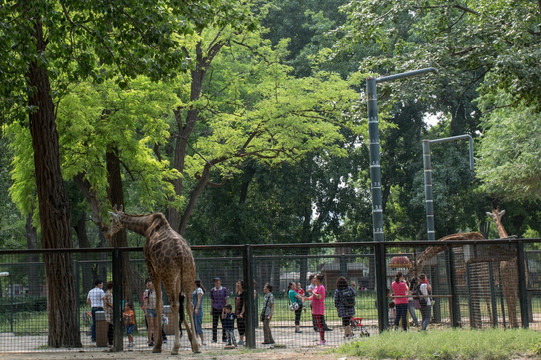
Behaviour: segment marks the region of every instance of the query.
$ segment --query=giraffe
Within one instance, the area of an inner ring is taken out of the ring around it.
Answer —
[[[448,246],[443,245],[439,246],[429,246],[417,257],[413,268],[415,276],[418,276],[422,271],[426,263],[435,256],[441,252],[446,250]],[[443,242],[455,240],[473,240],[486,239],[481,233],[477,232],[469,232],[467,233],[457,233],[448,235],[437,240]]]
[[[173,318],[173,328],[175,332],[175,339],[171,354],[177,355],[180,347],[180,334],[178,320],[179,311],[185,311],[179,307],[179,295],[183,292],[185,296],[186,310],[190,319],[191,326],[190,328],[184,318],[184,324],[194,353],[200,353],[200,346],[195,336],[193,313],[192,294],[195,284],[195,262],[190,248],[187,242],[176,232],[171,227],[163,214],[159,212],[147,215],[131,215],[124,213],[121,206],[119,210],[115,206],[110,214],[111,224],[105,236],[110,237],[122,229],[127,229],[144,236],[146,240],[143,250],[149,274],[155,286],[157,303],[156,308],[158,319],[161,319],[162,308],[163,304],[161,286],[162,282],[170,300]],[[159,330],[152,353],[160,353],[162,349],[162,334]]]
[[[422,272],[425,265],[428,261],[441,252],[446,250],[448,246],[442,245],[441,246],[436,245],[427,247],[419,256],[417,256],[413,264],[412,270],[415,278]],[[480,232],[469,232],[467,233],[457,233],[448,235],[437,240],[439,241],[444,242],[455,240],[475,240],[486,239]],[[474,316],[471,320],[472,327],[480,327],[482,322],[480,315],[480,305],[478,297],[472,297],[473,302],[472,306],[478,310],[474,312]],[[479,285],[478,281],[482,278],[488,278],[488,269],[482,268],[481,267],[479,275],[473,279],[473,285],[476,289]],[[488,313],[491,317],[494,324],[494,315],[492,312],[489,304],[490,300],[485,293],[485,301]],[[476,261],[481,262],[482,260],[479,256]]]
[[[509,260],[500,262],[500,267],[503,279],[502,290],[506,301],[510,325],[513,329],[518,327],[516,312],[516,307],[518,295],[518,283],[519,279],[518,277],[517,258],[516,254],[513,254],[513,258]],[[487,216],[491,217],[496,224],[500,238],[509,238],[509,237],[501,221],[502,218],[505,214],[505,210],[500,211],[499,206],[497,209],[493,209],[492,212],[486,212]],[[527,276],[526,272],[525,276]]]

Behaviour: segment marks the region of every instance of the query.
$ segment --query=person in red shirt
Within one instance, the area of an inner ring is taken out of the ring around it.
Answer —
[[[134,344],[133,334],[134,326],[134,315],[133,306],[131,303],[127,303],[125,307],[125,311],[123,313],[124,322],[127,336],[128,336],[129,342],[128,346],[129,350],[133,350]]]
[[[408,292],[409,290],[404,277],[402,273],[398,271],[395,276],[395,280],[392,284],[392,291],[394,296],[396,313],[394,324],[397,329],[401,318],[404,331],[407,331],[407,321],[408,299]]]

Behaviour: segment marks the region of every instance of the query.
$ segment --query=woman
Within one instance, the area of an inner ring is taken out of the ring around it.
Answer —
[[[342,318],[342,324],[344,327],[344,334],[345,338],[352,337],[354,336],[353,332],[351,328],[351,318],[355,313],[355,305],[351,306],[346,299],[353,297],[353,304],[356,295],[356,291],[350,286],[346,278],[340,275],[336,282],[336,289],[334,295],[334,304],[337,309],[338,317]]]
[[[113,282],[109,281],[107,284],[107,289],[105,295],[103,299],[104,305],[105,318],[108,323],[108,331],[107,335],[109,348],[113,346]]]
[[[293,305],[294,303],[298,304],[298,308],[295,311],[295,333],[303,333],[300,329],[300,320],[303,308],[302,297],[301,295],[297,293],[296,288],[296,284],[293,282],[289,282],[288,287],[288,294],[289,300]]]
[[[417,327],[419,326],[418,319],[416,315],[414,301],[413,294],[413,290],[415,287],[416,282],[413,278],[408,284],[409,291],[408,292],[408,311],[413,321],[413,326]]]
[[[239,337],[238,345],[244,345],[245,331],[246,327],[245,326],[245,320],[244,316],[245,312],[246,298],[244,282],[243,280],[239,280],[236,284],[235,310],[237,317],[237,326]]]
[[[420,283],[419,288],[420,291],[423,296],[424,297],[420,299],[421,309],[420,309],[422,317],[421,326],[421,330],[426,330],[426,329],[430,322],[431,312],[431,304],[430,293],[432,289],[430,284],[429,284],[425,274],[420,274],[419,279]]]
[[[394,295],[396,312],[396,316],[394,322],[395,328],[398,328],[401,318],[404,331],[407,331],[407,322],[408,300],[408,292],[409,290],[402,273],[398,271],[395,276],[395,280],[392,284],[392,291]]]
[[[194,320],[194,324],[196,336],[199,335],[201,341],[201,345],[204,346],[206,345],[204,341],[204,336],[202,328],[203,310],[203,300],[206,290],[202,284],[201,280],[197,279],[195,282],[196,288],[192,295],[192,302],[194,305],[194,314],[193,316]]]
[[[154,346],[154,343],[153,339],[158,337],[158,322],[156,308],[156,294],[154,286],[152,280],[146,283],[148,288],[146,291],[146,295],[144,301],[145,313],[148,325],[148,346]]]
[[[270,327],[270,322],[272,318],[274,311],[274,297],[272,293],[272,284],[266,283],[263,290],[265,295],[264,296],[262,308],[261,313],[261,319],[263,323],[264,340],[262,344],[268,344],[273,345],[274,343]]]
[[[312,295],[304,300],[312,301],[312,313],[313,321],[320,335],[319,345],[323,345],[327,342],[324,337],[324,328],[322,320],[324,315],[325,310],[325,306],[324,302],[326,293],[325,288],[322,283],[324,278],[324,276],[318,273],[313,279],[314,288],[312,290]]]

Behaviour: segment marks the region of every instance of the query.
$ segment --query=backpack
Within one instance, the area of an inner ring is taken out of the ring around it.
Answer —
[[[420,296],[418,297],[420,304],[424,306],[427,305],[427,298],[423,296],[422,291],[421,293],[420,287],[422,283],[419,283],[415,288],[414,292],[413,293],[414,296]],[[429,291],[427,290],[429,296],[431,295],[431,291]],[[432,299],[431,300],[432,302]]]
[[[354,307],[355,305],[355,293],[349,288],[348,288],[341,291],[341,296],[342,302],[344,307]]]

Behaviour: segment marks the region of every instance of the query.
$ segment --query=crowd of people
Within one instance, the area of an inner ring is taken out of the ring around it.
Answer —
[[[210,315],[212,319],[212,343],[218,343],[218,323],[222,323],[221,339],[229,348],[245,344],[246,325],[245,320],[247,294],[244,281],[240,280],[236,282],[234,307],[229,302],[230,292],[222,283],[220,278],[213,278],[214,285],[208,293],[210,301]],[[390,298],[389,307],[389,320],[394,319],[394,328],[401,326],[406,331],[408,327],[407,314],[410,313],[414,326],[420,326],[415,311],[420,310],[422,318],[420,328],[425,331],[430,321],[431,307],[431,287],[424,273],[417,278],[407,282],[402,272],[397,272],[388,294]],[[310,282],[304,291],[300,283],[289,282],[287,289],[290,310],[294,311],[295,334],[302,333],[300,324],[303,311],[310,307],[313,330],[319,334],[319,345],[325,345],[325,332],[333,330],[327,326],[325,319],[325,303],[326,293],[323,274],[316,274],[309,277]],[[113,343],[113,303],[112,282],[107,283],[107,292],[103,291],[103,281],[95,280],[95,286],[88,294],[87,301],[91,308],[92,319],[91,330],[91,341],[96,342],[95,313],[103,310],[108,324],[108,342],[111,347]],[[337,279],[333,300],[338,316],[342,321],[345,339],[355,336],[350,325],[355,315],[355,304],[356,292],[355,285],[351,286],[346,278],[342,276]],[[156,306],[157,302],[155,288],[150,278],[146,280],[142,306],[147,327],[147,341],[149,346],[154,346],[154,338],[160,330],[165,344],[167,340],[163,327],[164,322],[157,318]],[[266,283],[263,289],[264,294],[260,311],[260,320],[263,326],[263,344],[273,346],[274,342],[270,324],[275,311],[275,300],[271,283]],[[192,294],[193,312],[195,332],[200,339],[201,345],[206,345],[203,329],[203,303],[208,291],[199,279],[195,281],[195,289]],[[129,349],[133,348],[133,337],[134,317],[133,304],[127,303],[123,313],[124,322],[129,342]],[[239,339],[237,343],[235,335],[235,323],[236,321]],[[181,295],[181,306],[185,298]],[[254,289],[254,299],[258,295]]]
[[[425,274],[420,274],[418,279],[413,278],[408,282],[402,272],[398,271],[391,286],[392,294],[388,293],[392,301],[389,302],[389,320],[394,319],[394,328],[398,329],[401,324],[403,330],[407,331],[408,327],[408,311],[412,319],[414,326],[420,326],[416,314],[416,310],[420,310],[422,319],[421,322],[421,330],[426,330],[430,322],[432,300],[431,295],[432,288]]]

